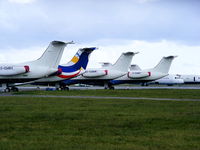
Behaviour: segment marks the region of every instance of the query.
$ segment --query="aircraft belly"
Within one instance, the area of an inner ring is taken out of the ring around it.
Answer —
[[[0,82],[1,83],[18,83],[27,82],[35,80],[39,79],[37,78],[21,78],[13,79],[15,78],[11,79],[2,79],[1,77]]]
[[[109,82],[111,80],[99,79],[81,79],[73,80],[74,79],[70,80],[73,81],[71,83],[75,84],[82,84],[95,85],[99,85],[103,86],[105,82]],[[70,84],[70,82],[68,83],[69,84]]]

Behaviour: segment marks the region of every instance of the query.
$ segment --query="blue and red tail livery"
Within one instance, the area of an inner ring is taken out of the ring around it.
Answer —
[[[86,68],[88,63],[89,57],[92,51],[96,49],[96,47],[92,47],[90,48],[85,48],[79,49],[77,53],[75,55],[71,60],[71,61],[66,64],[62,65],[59,65],[58,68],[59,71],[62,72],[62,73],[57,76],[64,79],[72,78],[82,73]]]

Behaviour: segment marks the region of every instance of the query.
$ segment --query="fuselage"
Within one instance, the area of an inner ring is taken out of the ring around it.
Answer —
[[[40,78],[47,77],[53,73],[54,73],[58,70],[56,69],[50,68],[46,66],[37,66],[32,62],[26,62],[28,63],[12,64],[1,64],[0,67],[1,68],[0,72],[5,72],[5,75],[0,75],[0,83],[14,83],[27,82],[32,80],[36,80]],[[18,70],[20,69],[16,69],[14,68],[18,68],[16,66],[19,68],[19,65],[22,69],[22,67],[27,66],[28,68],[28,70],[20,73]],[[11,73],[9,72],[13,72],[13,74],[7,74],[6,76],[6,73]]]
[[[82,84],[99,85],[104,85],[111,80],[118,78],[126,74],[127,72],[120,71],[116,70],[110,70],[103,68],[99,68],[101,69],[90,69],[88,70],[84,73],[83,74],[72,79],[63,81],[64,83],[68,85],[73,84]],[[102,73],[105,72],[104,74]]]
[[[162,78],[149,83],[147,84],[155,84],[166,85],[170,85],[183,84],[184,82],[184,80],[179,77],[181,76],[177,75],[173,75],[171,74]]]
[[[141,77],[137,76],[139,75],[135,75],[135,79],[134,76],[131,76],[130,78],[130,72],[129,72],[123,76],[118,78],[111,81],[110,80],[111,84],[115,85],[120,84],[133,84],[144,83],[156,80],[164,77],[168,75],[169,74],[159,72],[155,72],[148,70],[144,70],[142,71],[145,76],[143,78],[141,74]],[[147,75],[148,73],[148,77]]]
[[[200,84],[200,75],[179,75],[181,79],[183,79],[185,84]]]

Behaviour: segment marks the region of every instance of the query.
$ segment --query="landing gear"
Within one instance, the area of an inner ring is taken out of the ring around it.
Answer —
[[[56,84],[55,86],[57,91],[69,91],[69,87],[65,86],[67,85],[61,84]]]
[[[145,82],[140,85],[142,86],[148,86],[149,84]]]
[[[112,85],[107,83],[106,81],[104,84],[104,89],[108,89],[113,90],[115,89],[113,85],[112,87]]]
[[[11,91],[10,88],[9,89],[8,87],[4,89],[4,93],[5,91],[6,93]]]
[[[65,87],[61,87],[61,90],[64,91],[69,91],[69,87],[63,86]]]
[[[11,91],[16,92],[18,92],[20,90],[16,87],[11,87]]]
[[[114,90],[115,88],[112,86],[109,87],[110,90]]]
[[[18,92],[20,90],[16,87],[13,87],[9,88],[11,87],[6,87],[4,90],[4,92],[7,92],[5,93],[10,92]]]
[[[108,83],[106,82],[104,82],[104,89],[109,89]]]

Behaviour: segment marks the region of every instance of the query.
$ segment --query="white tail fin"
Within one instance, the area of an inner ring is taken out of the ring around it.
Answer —
[[[172,62],[175,57],[178,57],[176,56],[169,56],[167,57],[163,57],[159,63],[153,68],[153,71],[158,72],[164,73],[168,73]]]
[[[132,59],[135,54],[136,54],[138,53],[130,52],[125,52],[127,53],[122,53],[121,55],[115,63],[116,64],[114,64],[111,66],[109,66],[110,69],[123,71],[124,72],[128,71],[128,69],[130,66]]]
[[[43,54],[38,60],[34,61],[34,65],[35,64],[39,66],[49,66],[49,68],[56,68],[56,70],[60,62],[60,60],[62,56],[64,49],[67,44],[73,44],[73,42],[69,42],[67,43],[60,41],[52,41],[49,45],[45,52]]]

